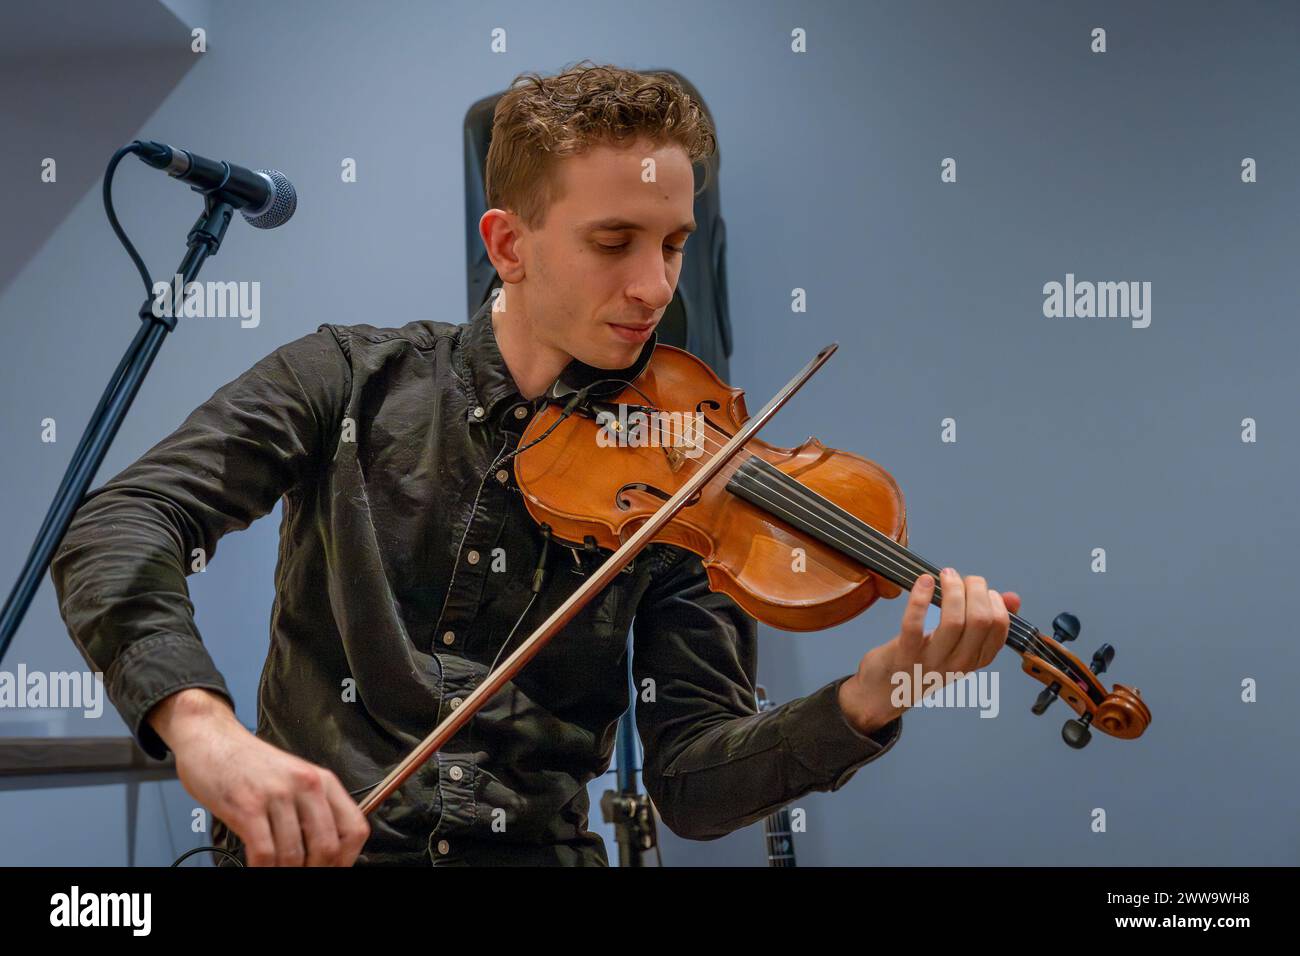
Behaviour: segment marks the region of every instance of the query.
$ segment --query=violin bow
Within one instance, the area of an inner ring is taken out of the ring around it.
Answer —
[[[383,779],[360,802],[360,810],[368,816],[466,724],[483,705],[509,681],[612,580],[695,495],[728,462],[825,363],[837,349],[837,342],[825,347],[799,372],[715,454],[710,458],[590,576],[503,662],[453,711]]]

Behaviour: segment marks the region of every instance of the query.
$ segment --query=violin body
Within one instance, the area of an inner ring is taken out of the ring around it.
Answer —
[[[733,493],[720,478],[706,486],[654,539],[690,550],[701,557],[713,590],[726,593],[751,616],[786,631],[815,631],[841,623],[869,608],[880,597],[897,597],[901,589],[829,545],[795,532],[789,525]],[[516,477],[533,519],[549,525],[556,537],[581,545],[589,536],[600,546],[614,551],[692,474],[691,427],[673,433],[666,417],[641,434],[659,442],[610,447],[610,428],[591,417],[572,416],[543,441],[516,458]],[[906,515],[902,492],[890,474],[866,458],[829,448],[811,436],[796,448],[779,448],[754,437],[745,449],[902,544],[906,544]],[[648,405],[679,414],[678,422],[697,422],[701,414],[711,427],[705,434],[716,440],[731,436],[749,419],[743,392],[721,382],[708,366],[683,350],[660,345],[640,378],[612,400],[622,405]],[[551,404],[531,422],[521,441],[521,447],[545,432],[562,413]],[[570,500],[580,486],[583,509],[556,507],[556,503]]]

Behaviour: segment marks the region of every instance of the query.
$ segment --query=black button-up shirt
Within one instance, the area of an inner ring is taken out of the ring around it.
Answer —
[[[193,411],[178,429],[89,496],[51,564],[67,629],[90,665],[104,672],[108,695],[145,751],[160,758],[168,749],[145,719],[151,707],[182,688],[203,687],[231,696],[195,626],[185,578],[215,556],[218,540],[284,503],[269,645],[258,694],[257,737],[333,771],[359,800],[583,581],[578,552],[551,544],[543,588],[529,607],[544,537],[525,507],[506,457],[539,406],[520,395],[497,346],[487,303],[466,325],[417,320],[398,328],[328,324],[274,351]],[[891,748],[902,727],[899,719],[865,737],[848,724],[837,703],[838,681],[760,715],[754,704],[757,624],[728,597],[710,590],[700,558],[675,546],[651,544],[436,755],[370,816],[372,833],[357,863],[608,863],[602,839],[588,829],[588,782],[608,769],[619,715],[628,708],[628,627],[646,786],[664,823],[681,836],[709,840],[756,821],[811,790],[838,790],[859,767]],[[239,853],[238,837],[217,820],[216,842]]]

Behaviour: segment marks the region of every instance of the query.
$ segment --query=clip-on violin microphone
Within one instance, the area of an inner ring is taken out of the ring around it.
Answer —
[[[564,406],[565,417],[575,411],[587,417],[596,418],[602,413],[617,415],[618,406],[602,399],[615,396],[639,378],[652,358],[657,341],[657,330],[650,337],[633,363],[622,369],[602,369],[573,359],[544,395],[548,402]],[[630,408],[650,410],[643,406],[626,406]]]

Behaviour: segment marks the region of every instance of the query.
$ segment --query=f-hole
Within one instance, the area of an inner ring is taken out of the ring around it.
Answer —
[[[632,502],[625,494],[630,491],[637,491],[646,493],[665,501],[671,498],[670,494],[657,487],[643,483],[628,483],[621,487],[616,494],[616,506],[622,511],[629,511],[632,506]],[[682,507],[689,507],[697,503],[700,498],[700,492],[697,491]]]
[[[706,411],[717,411],[721,408],[721,404],[715,401],[706,399],[698,403],[695,410],[698,413],[705,413]],[[729,431],[715,424],[709,419],[706,413],[703,418],[711,428],[730,439],[733,435]]]

